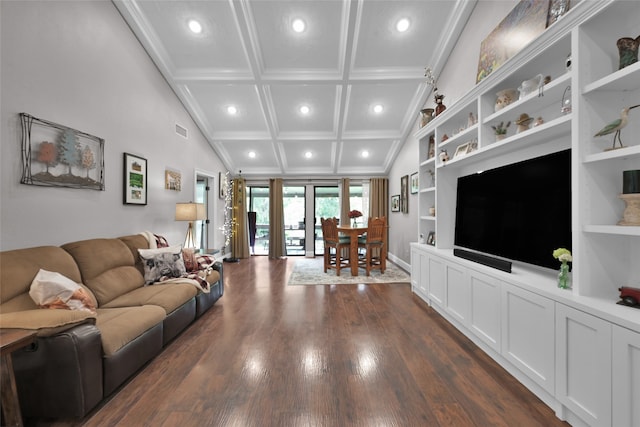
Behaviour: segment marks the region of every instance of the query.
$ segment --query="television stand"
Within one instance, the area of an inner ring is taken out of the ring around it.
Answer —
[[[503,271],[510,273],[512,272],[512,263],[509,261],[502,260],[494,257],[482,254],[461,249],[454,248],[453,251],[454,256],[456,256],[478,263]]]

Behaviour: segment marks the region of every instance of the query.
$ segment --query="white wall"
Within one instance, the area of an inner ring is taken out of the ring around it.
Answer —
[[[224,239],[219,229],[222,224],[223,202],[217,198],[218,174],[224,167],[110,1],[0,1],[1,30],[0,101],[1,136],[0,209],[0,249],[4,250],[39,245],[58,245],[72,241],[96,237],[113,237],[148,230],[165,235],[172,244],[182,242],[188,224],[174,221],[175,203],[194,200],[194,170],[209,172],[217,178],[209,198],[214,201],[215,220],[211,225],[210,246],[221,248]],[[105,191],[43,187],[20,184],[21,168],[21,144],[20,111],[70,127],[105,139]],[[148,163],[148,204],[144,206],[123,205],[123,152],[131,153],[146,158]],[[181,171],[183,183],[182,192],[164,190],[165,167]],[[188,141],[174,133],[176,122],[189,129]]]
[[[441,73],[437,78],[437,85],[440,93],[445,94],[444,105],[451,105],[476,85],[477,63],[479,56],[481,42],[502,20],[517,4],[519,0],[479,0],[465,28]],[[417,241],[418,237],[418,194],[409,196],[409,214],[390,213],[389,223],[393,238],[389,239],[389,253],[405,262],[410,264],[410,250],[409,243]],[[411,134],[404,145],[389,174],[390,186],[390,195],[400,194],[400,178],[404,175],[410,175],[418,170],[418,142]],[[424,107],[436,107],[431,96]],[[438,210],[438,216],[447,214],[454,215],[454,212],[448,213]],[[416,111],[416,122],[414,128],[418,131],[418,111]]]

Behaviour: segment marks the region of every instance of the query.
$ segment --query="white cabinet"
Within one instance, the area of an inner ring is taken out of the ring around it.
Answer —
[[[611,401],[612,382],[611,378],[612,358],[611,348],[612,326],[609,322],[583,312],[558,303],[556,307],[556,398],[567,408],[590,426],[612,426],[612,412]]]
[[[640,426],[640,334],[618,326],[613,327],[613,366],[612,371],[613,393],[612,397],[613,405],[613,427],[633,427]]]
[[[640,61],[619,70],[617,40],[623,37],[636,38],[640,32],[640,5],[635,1],[612,0],[573,2],[568,13],[416,133],[419,147],[418,167],[420,176],[418,233],[425,238],[433,231],[437,237],[435,247],[416,243],[412,248],[425,251],[412,267],[427,285],[413,287],[425,290],[428,303],[484,349],[571,424],[595,426],[640,426],[640,311],[616,305],[619,286],[640,286],[640,226],[620,226],[625,204],[619,197],[622,190],[622,171],[640,168],[640,107],[630,111],[628,125],[621,131],[625,147],[610,151],[613,136],[593,137],[604,125],[620,117],[622,108],[640,104]],[[572,241],[573,257],[572,290],[558,290],[554,272],[514,264],[514,274],[501,273],[453,256],[457,181],[459,177],[567,149],[572,149],[571,170]],[[530,94],[495,112],[494,106],[498,90],[514,87],[540,73],[552,79],[544,86],[544,95]],[[506,138],[497,141],[490,126],[513,120],[525,112],[532,117],[544,117],[544,123],[518,134],[512,125]],[[565,94],[571,93],[572,112],[561,111]],[[437,157],[442,148],[453,158],[444,163]],[[567,55],[572,56],[572,69],[564,68]],[[478,119],[475,123],[467,121],[470,113]],[[472,150],[457,149],[468,143]],[[428,214],[431,207],[436,207],[436,215]]]
[[[419,294],[422,298],[426,298],[428,294],[429,271],[428,270],[429,264],[427,255],[425,251],[414,247],[411,252],[411,263],[412,267],[411,272],[411,284],[413,292]]]
[[[501,352],[501,282],[493,277],[471,270],[469,275],[470,277],[470,328],[480,339],[496,352]]]
[[[502,355],[550,394],[553,395],[555,387],[555,304],[552,300],[514,286],[504,285],[502,293],[502,323],[503,327],[502,342]]]
[[[430,302],[441,307],[445,306],[446,291],[445,270],[445,264],[443,259],[438,257],[430,256],[428,260],[428,272],[429,276],[428,295]]]
[[[463,325],[467,325],[468,321],[469,305],[469,285],[467,273],[467,269],[455,263],[448,262],[445,264],[446,278],[446,305],[445,310]]]

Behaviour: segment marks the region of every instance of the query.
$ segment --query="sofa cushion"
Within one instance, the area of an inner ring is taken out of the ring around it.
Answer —
[[[149,243],[147,239],[144,235],[141,234],[129,235],[117,238],[122,241],[126,244],[133,256],[135,261],[135,265],[142,275],[144,275],[144,267],[141,259],[138,252],[138,249],[149,249]]]
[[[96,315],[84,310],[56,310],[34,309],[16,312],[0,313],[0,328],[10,328],[36,330],[39,337],[51,336],[68,329],[76,325],[84,323],[96,323]]]
[[[82,276],[82,281],[94,294],[100,306],[105,304],[117,297],[144,285],[144,278],[134,265],[134,257],[125,243],[118,239],[93,239],[65,244],[61,247],[71,254],[78,266]]]
[[[184,283],[169,283],[167,284],[158,284],[139,288],[115,298],[106,304],[102,306],[103,308],[126,307],[131,307],[149,305],[155,305],[163,308],[166,314],[172,313],[176,309],[197,295],[198,290],[195,286]]]
[[[0,284],[0,311],[5,312],[9,311],[5,304],[17,297],[27,296],[32,281],[40,269],[58,272],[76,282],[81,282],[81,276],[78,267],[69,253],[58,247],[52,246],[37,247],[0,252]],[[35,302],[31,301],[30,308],[36,308]]]
[[[108,357],[114,354],[121,348],[147,331],[162,322],[166,316],[164,309],[158,306],[146,305],[146,306],[111,308],[99,308],[96,326],[100,329],[104,356]]]

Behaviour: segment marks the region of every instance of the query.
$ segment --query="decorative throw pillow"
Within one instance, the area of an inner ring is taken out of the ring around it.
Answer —
[[[195,252],[193,248],[183,248],[182,253],[186,271],[191,272],[199,270],[199,266],[196,257]]]
[[[143,263],[145,274],[144,276],[146,285],[168,278],[172,278],[181,277],[186,271],[182,255],[182,249],[180,245],[163,248],[153,249],[139,249],[138,251]]]
[[[40,269],[33,280],[29,291],[29,295],[39,307],[55,309],[83,310],[96,314],[96,307],[88,294],[79,284],[59,273]]]

